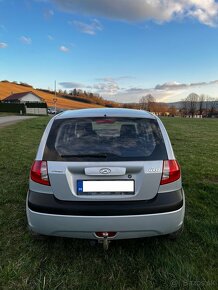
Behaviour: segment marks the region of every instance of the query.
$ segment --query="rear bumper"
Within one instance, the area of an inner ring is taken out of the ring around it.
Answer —
[[[180,208],[172,211],[146,214],[106,215],[76,215],[38,212],[29,207],[30,203],[28,198],[27,201],[27,216],[30,229],[39,234],[78,238],[97,239],[94,232],[117,232],[116,236],[112,239],[123,239],[144,237],[168,234],[177,231],[182,226],[184,218],[185,208],[185,204],[183,191],[181,191],[182,197],[182,204]],[[163,193],[159,195],[166,195]]]
[[[35,212],[48,214],[63,215],[86,216],[108,216],[131,215],[136,215],[151,214],[168,212],[175,211],[179,209],[183,206],[183,189],[176,191],[156,194],[156,197],[150,200],[130,201],[72,201],[63,201],[58,199],[52,194],[45,194],[32,191],[29,191],[28,196],[28,205],[29,209]]]

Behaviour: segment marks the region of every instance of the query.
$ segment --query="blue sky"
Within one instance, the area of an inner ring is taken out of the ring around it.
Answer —
[[[148,93],[152,94],[158,101],[177,101],[187,96],[190,92],[203,93],[218,98],[218,3],[213,0],[204,0],[200,1],[192,0],[156,0],[152,1],[146,0],[94,0],[90,1],[80,0],[0,0],[0,80],[7,79],[11,81],[26,82],[36,87],[47,88],[53,88],[56,79],[58,89],[73,89],[74,87],[99,93],[105,98],[122,102],[135,102]]]

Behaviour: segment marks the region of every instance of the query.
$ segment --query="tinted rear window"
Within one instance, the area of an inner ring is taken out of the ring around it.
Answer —
[[[43,158],[44,160],[53,161],[120,161],[124,160],[128,161],[139,160],[162,160],[167,159],[167,155],[165,146],[159,126],[156,120],[140,118],[106,118],[79,118],[55,120],[50,131],[47,141]]]

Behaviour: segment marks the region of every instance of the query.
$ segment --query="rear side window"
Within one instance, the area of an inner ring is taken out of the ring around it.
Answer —
[[[53,161],[120,161],[124,160],[128,161],[153,160],[164,160],[168,159],[164,142],[157,120],[141,118],[103,118],[78,118],[55,120],[53,124],[47,140],[43,158],[44,160]]]

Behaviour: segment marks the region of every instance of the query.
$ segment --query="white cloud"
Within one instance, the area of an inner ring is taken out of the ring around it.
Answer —
[[[213,80],[215,81],[211,81],[210,84],[218,84],[218,80]]]
[[[54,37],[51,35],[49,35],[47,36],[50,41],[54,40]]]
[[[167,82],[163,84],[159,84],[155,86],[155,89],[158,90],[168,90],[177,89],[186,88],[187,86],[187,84],[180,83],[175,81],[171,82]]]
[[[96,19],[94,19],[91,23],[87,24],[89,23],[79,22],[81,21],[74,21],[69,23],[72,24],[73,24],[83,33],[91,35],[95,35],[98,31],[102,31],[103,29],[103,27],[100,22]]]
[[[50,17],[54,16],[54,11],[52,9],[48,9],[44,11],[44,17],[47,19],[52,18]]]
[[[75,12],[83,13],[91,15],[103,16],[109,18],[131,21],[142,21],[151,19],[160,23],[178,18],[182,18],[191,17],[206,25],[215,26],[218,21],[218,3],[214,0],[118,0],[114,1],[110,0],[94,0],[90,1],[84,0],[49,0],[56,3],[59,7],[65,11],[74,13]]]
[[[215,26],[217,25],[218,9],[218,5],[216,1],[214,0],[200,0],[202,1],[196,0],[189,0],[191,6],[192,4],[196,8],[189,11],[188,10],[188,15],[195,18],[199,20],[199,22],[203,23],[210,26]]]
[[[69,52],[71,50],[69,48],[63,45],[59,47],[59,50],[65,53]]]
[[[22,43],[29,45],[32,43],[32,39],[28,37],[24,36],[21,36],[20,39]]]
[[[94,88],[97,92],[102,94],[103,95],[116,95],[118,92],[120,88],[118,84],[115,82],[106,82],[104,83],[98,83],[93,86],[93,90]]]
[[[84,89],[89,89],[92,91],[96,91],[94,92],[99,93],[103,96],[108,96],[108,95],[112,96],[116,94],[120,91],[120,88],[118,84],[115,80],[108,80],[104,81],[92,84],[93,85],[81,83],[73,81],[71,82],[60,82],[59,85],[64,88],[67,89],[77,88]]]
[[[4,42],[0,42],[0,49],[3,48],[7,48],[8,46],[8,44]]]
[[[87,86],[81,83],[75,82],[60,82],[59,85],[64,88],[67,89],[80,88],[84,88]]]
[[[132,94],[144,94],[150,92],[150,89],[148,89],[137,87],[132,87],[130,88],[125,90],[125,92]]]
[[[120,87],[120,82],[124,78],[133,78],[131,77],[102,77],[104,78],[99,78],[97,83],[93,83],[92,85],[83,83],[75,82],[63,82],[59,83],[63,88],[67,89],[71,89],[75,88],[80,89],[90,89],[90,91],[94,92],[99,94],[106,99],[116,101],[129,103],[134,102],[138,102],[141,98],[141,97],[151,93],[155,97],[157,101],[164,102],[171,102],[178,101],[185,97],[190,93],[195,92],[199,94],[203,93],[206,94],[210,94],[210,92],[217,92],[218,80],[207,82],[200,82],[185,84],[187,83],[180,83],[175,81],[157,85],[153,88],[138,87],[134,86],[124,87],[126,88]],[[214,93],[211,94],[216,97]],[[212,90],[212,86],[214,89]]]
[[[155,86],[155,90],[165,90],[167,91],[172,90],[189,89],[187,88],[198,87],[208,85],[214,83],[218,82],[217,81],[213,81],[209,83],[203,82],[191,83],[189,84],[181,83],[174,81],[172,82],[167,82],[163,84],[159,84]]]
[[[126,76],[112,77],[108,76],[110,77],[105,77],[96,79],[97,81],[104,82],[115,82],[125,80],[134,79],[134,77],[130,76]]]
[[[201,94],[202,93],[207,93],[211,91],[211,87],[212,85],[216,85],[218,84],[218,80],[214,80],[216,81],[206,82],[187,83],[189,84],[174,81],[172,82],[167,82],[163,84],[159,84],[154,87],[155,88],[132,87],[128,89],[125,89],[120,92],[118,96],[121,99],[125,99],[126,102],[137,102],[143,96],[148,94],[152,94],[158,101],[167,102],[172,102],[180,100],[189,94],[189,93],[194,92]]]

